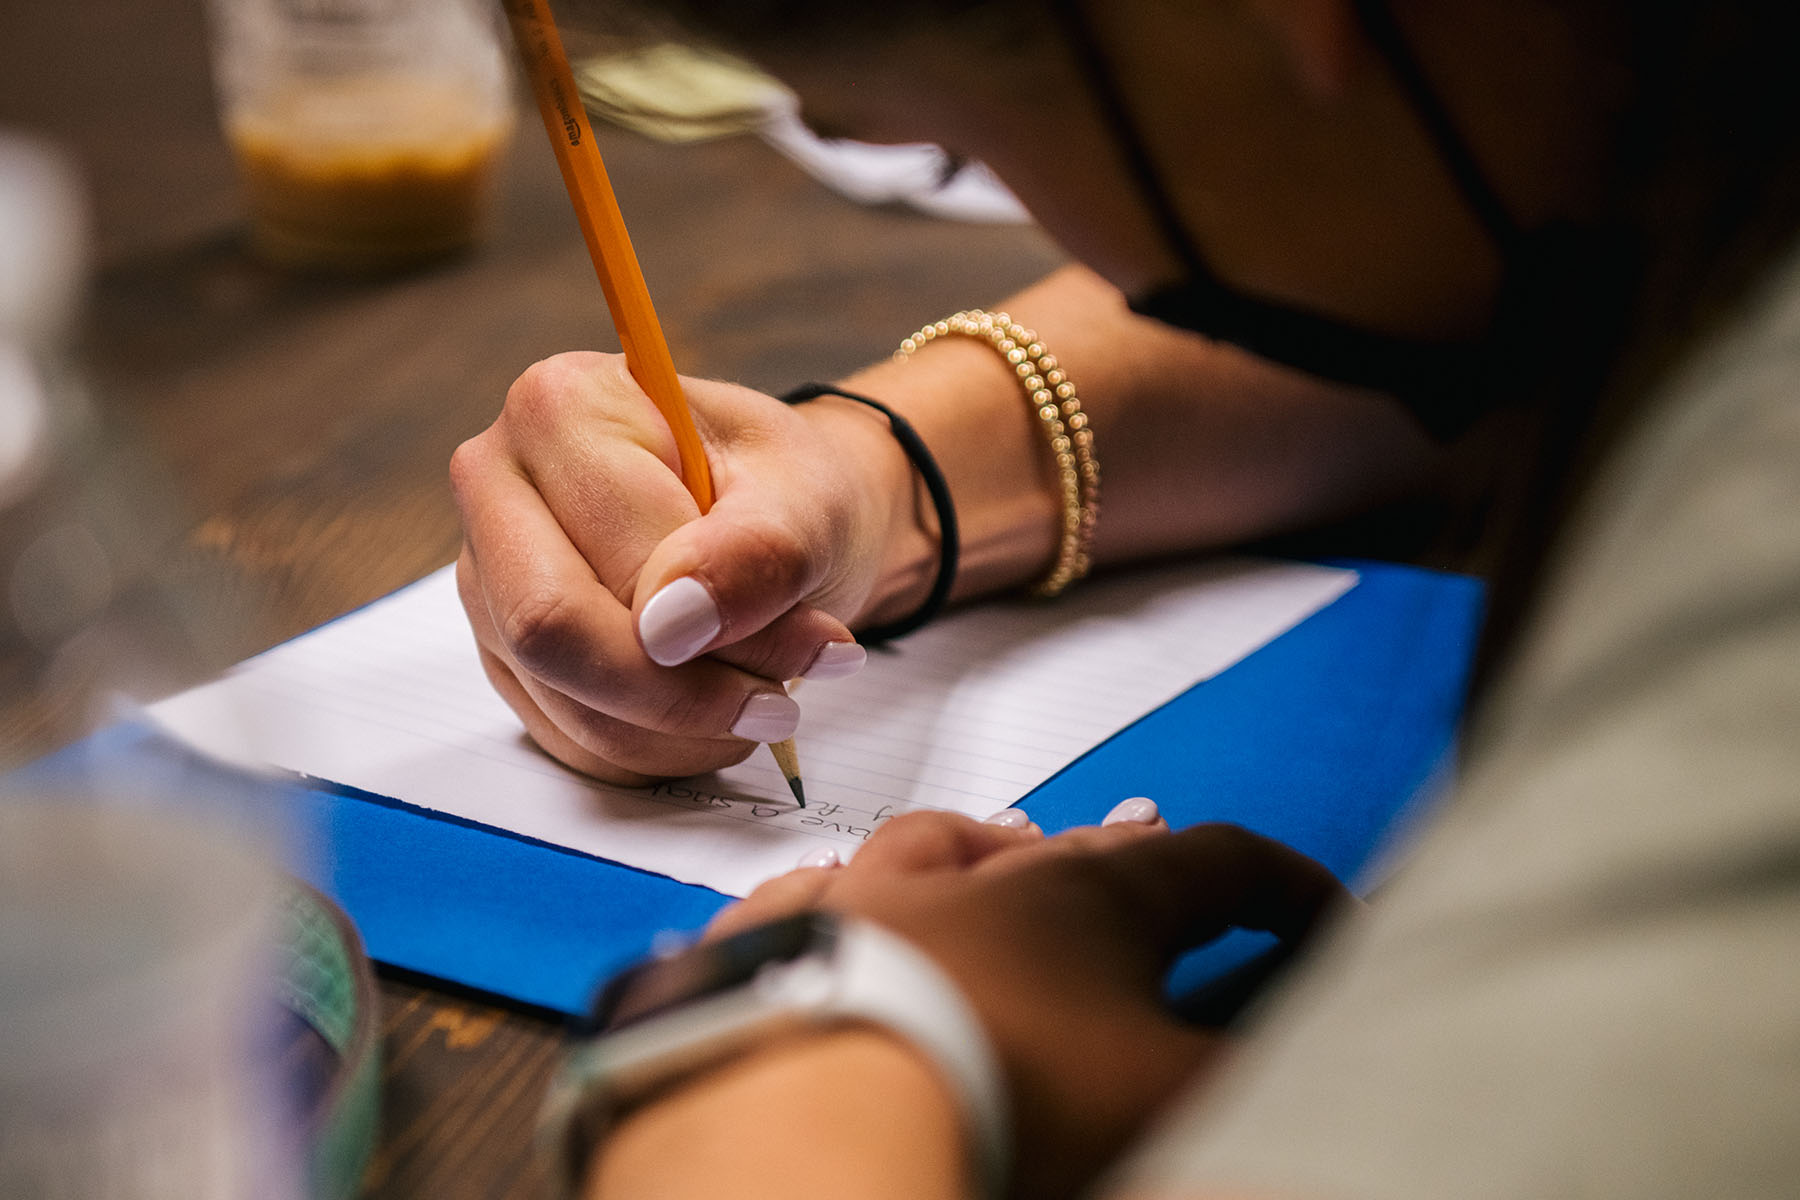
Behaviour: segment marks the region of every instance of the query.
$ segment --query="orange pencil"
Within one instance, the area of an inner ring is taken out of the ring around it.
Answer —
[[[552,16],[545,0],[504,0],[509,21],[631,373],[670,426],[677,443],[683,481],[703,513],[709,509],[714,497],[709,469],[619,207],[597,147]]]
[[[676,440],[683,482],[703,514],[713,505],[713,488],[709,468],[622,215],[601,158],[547,0],[503,0],[512,31],[616,329],[630,373],[666,420]],[[792,739],[770,746],[800,807],[806,804]]]

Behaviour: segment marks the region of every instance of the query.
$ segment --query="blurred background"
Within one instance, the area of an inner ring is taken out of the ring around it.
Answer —
[[[76,351],[103,417],[130,426],[159,460],[186,513],[172,566],[188,582],[215,655],[229,662],[384,593],[453,557],[458,539],[443,469],[452,448],[491,421],[511,380],[533,360],[564,349],[617,347],[536,115],[525,111],[500,165],[496,211],[488,239],[466,255],[398,275],[347,279],[282,272],[250,256],[243,192],[218,119],[203,0],[72,0],[54,5],[10,4],[0,16],[0,126],[47,139],[70,155],[91,203],[91,282]],[[603,128],[598,133],[679,368],[772,390],[842,373],[888,353],[897,336],[931,315],[997,299],[1059,262],[1057,251],[1030,226],[963,224],[843,201],[752,137],[671,146]]]
[[[460,537],[444,471],[452,448],[493,420],[510,381],[534,360],[565,349],[618,347],[536,113],[522,111],[496,162],[492,216],[473,247],[405,267],[345,274],[279,267],[253,245],[245,190],[221,124],[205,0],[67,0],[0,5],[0,136],[31,162],[14,176],[52,180],[34,218],[0,224],[0,258],[30,330],[6,329],[13,370],[0,430],[0,463],[34,456],[41,467],[0,488],[0,568],[7,592],[0,639],[0,766],[32,760],[146,699],[190,683],[409,582],[454,557]],[[1061,261],[1031,225],[945,221],[887,203],[856,203],[817,183],[814,148],[738,135],[668,143],[597,122],[597,133],[679,369],[772,390],[842,374],[890,352],[898,336],[947,311],[996,301]],[[58,987],[94,998],[121,980],[122,1010],[49,1027],[99,1048],[96,1103],[119,1103],[111,1063],[154,1061],[105,1035],[152,995],[141,975],[180,944],[216,947],[204,987],[226,1007],[267,964],[251,951],[294,915],[264,889],[295,850],[274,830],[221,829],[194,800],[218,780],[178,772],[77,781],[120,798],[165,801],[150,827],[75,830],[15,794],[6,801],[0,880],[10,917],[0,917],[0,1016],[55,1003]],[[404,979],[378,983],[382,1130],[361,1194],[383,1197],[534,1196],[544,1191],[531,1146],[532,1122],[561,1033],[545,1021]],[[75,1079],[53,1037],[0,1040],[0,1111],[41,1113],[50,1103],[49,1079]],[[290,1077],[332,1069],[303,1030],[287,1029],[274,1058]],[[160,1052],[194,1064],[242,1046],[162,1039]],[[40,967],[76,943],[103,950],[51,980]],[[279,1153],[250,1194],[278,1196]],[[245,1194],[237,1175],[188,1195]],[[163,865],[127,879],[121,862]]]

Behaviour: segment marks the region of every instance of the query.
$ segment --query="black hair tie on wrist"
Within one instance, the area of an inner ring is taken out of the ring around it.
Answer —
[[[824,396],[837,396],[872,408],[885,416],[894,436],[922,480],[935,509],[939,527],[939,562],[937,574],[928,595],[915,611],[898,621],[861,630],[859,640],[865,643],[881,643],[909,634],[935,618],[945,607],[954,584],[960,549],[957,519],[947,482],[926,444],[910,424],[890,408],[874,399],[827,384],[808,383],[795,387],[779,397],[785,404],[796,405]]]

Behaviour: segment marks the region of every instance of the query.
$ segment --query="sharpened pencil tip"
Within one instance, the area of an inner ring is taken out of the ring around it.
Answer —
[[[806,807],[801,779],[801,770],[796,749],[792,738],[779,742],[769,743],[769,747],[776,763],[801,809]]]

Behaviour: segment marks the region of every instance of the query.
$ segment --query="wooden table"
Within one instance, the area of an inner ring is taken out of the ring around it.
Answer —
[[[407,583],[454,557],[460,537],[444,470],[452,448],[493,420],[509,382],[532,361],[564,349],[618,347],[537,118],[525,112],[506,164],[494,236],[477,252],[430,269],[375,280],[303,278],[272,270],[247,256],[237,183],[215,119],[199,0],[16,0],[0,6],[0,127],[37,133],[62,143],[86,173],[93,202],[93,287],[81,358],[107,418],[159,466],[179,511],[167,564],[202,635],[192,674],[234,662]],[[889,352],[900,335],[950,310],[993,302],[1059,263],[1061,255],[1033,228],[957,225],[839,200],[751,138],[672,148],[603,129],[598,134],[679,367],[773,391],[807,379],[830,379]],[[390,978],[382,983],[386,1062],[384,1136],[366,1181],[366,1195],[388,1199],[535,1196],[546,1190],[530,1146],[535,1112],[560,1041],[553,1025],[519,1013]],[[1432,565],[1481,566],[1483,549],[1447,531],[1441,505],[1391,509],[1326,535],[1333,550],[1406,556]]]
[[[199,0],[68,0],[0,5],[0,126],[57,138],[85,170],[94,203],[94,277],[83,359],[108,418],[143,441],[175,488],[184,534],[170,553],[205,636],[206,662],[233,662],[402,585],[454,557],[460,538],[444,470],[453,447],[492,421],[509,382],[530,362],[563,349],[618,347],[535,114],[524,113],[507,166],[493,239],[468,257],[403,276],[361,281],[296,278],[247,257],[236,181],[214,117]],[[959,225],[856,206],[825,191],[753,139],[673,148],[602,130],[599,136],[680,368],[769,390],[839,374],[881,355],[922,320],[998,299],[1060,260],[1034,229]],[[546,1022],[391,979],[382,983],[387,1060],[383,1140],[365,1184],[370,1197],[529,1197],[545,1191],[529,1147],[533,1118],[560,1038]]]

